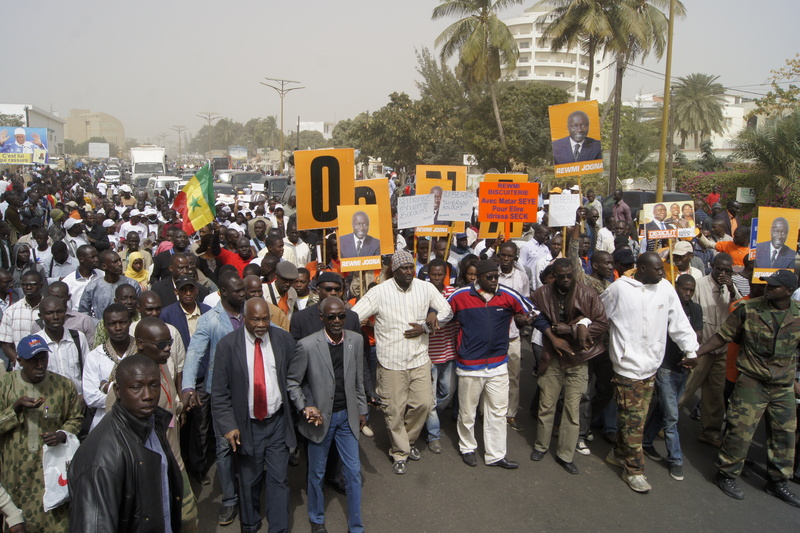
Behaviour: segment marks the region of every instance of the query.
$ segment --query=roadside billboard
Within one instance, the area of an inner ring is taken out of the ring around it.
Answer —
[[[88,143],[88,157],[92,159],[106,159],[110,157],[110,150],[109,143]]]
[[[247,160],[248,155],[248,151],[246,146],[240,146],[230,146],[228,150],[231,160],[236,161],[243,161]]]
[[[44,164],[49,163],[48,152],[47,128],[3,127],[0,131],[0,164],[11,165],[21,165]]]

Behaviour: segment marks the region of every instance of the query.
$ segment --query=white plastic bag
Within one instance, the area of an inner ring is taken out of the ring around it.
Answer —
[[[67,476],[68,466],[80,444],[77,436],[68,432],[64,432],[67,436],[66,442],[55,446],[43,445],[43,452],[42,456],[45,491],[43,498],[44,512],[49,511],[63,504],[69,499]]]

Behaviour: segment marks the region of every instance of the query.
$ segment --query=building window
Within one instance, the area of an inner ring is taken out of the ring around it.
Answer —
[[[565,73],[562,71],[556,71],[555,73],[555,77],[565,77]]]
[[[523,78],[521,77],[527,77],[529,73],[528,69],[519,69],[517,75],[517,77]]]
[[[530,41],[520,41],[519,46],[520,49],[526,49],[530,48]]]

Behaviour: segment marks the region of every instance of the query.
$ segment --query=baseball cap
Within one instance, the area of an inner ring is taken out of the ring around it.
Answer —
[[[45,341],[40,335],[29,335],[24,337],[23,337],[17,346],[17,353],[20,358],[27,360],[31,359],[37,354],[44,351],[51,352]]]
[[[115,224],[113,220],[109,219],[105,219],[102,224],[103,227],[106,228],[113,226]]]
[[[180,276],[175,283],[176,289],[180,289],[188,285],[197,285],[197,282],[190,276]]]
[[[770,276],[762,278],[768,285],[775,286],[783,286],[792,291],[797,290],[797,277],[789,270],[782,269],[776,271]]]
[[[131,218],[132,217],[137,216],[141,216],[142,214],[142,212],[138,209],[132,209],[130,213]]]
[[[126,184],[120,187],[120,190],[124,192],[132,193],[132,190],[130,186]]]
[[[560,194],[562,193],[562,189],[559,187],[555,187],[549,191],[552,194]]]
[[[64,223],[63,227],[67,230],[71,229],[73,227],[78,224],[82,223],[83,221],[82,219],[68,218]]]
[[[673,248],[673,255],[677,255],[682,256],[693,252],[693,247],[691,243],[687,241],[678,241]]]
[[[635,259],[631,250],[626,248],[622,248],[613,252],[612,256],[614,262],[620,263],[624,265],[631,264],[635,264]]]

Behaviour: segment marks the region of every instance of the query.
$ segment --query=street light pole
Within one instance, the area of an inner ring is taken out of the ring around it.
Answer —
[[[207,121],[208,127],[207,133],[208,147],[208,153],[207,155],[210,159],[211,155],[211,126],[213,121],[218,120],[222,116],[212,112],[200,112],[197,117],[201,118]]]
[[[270,87],[277,91],[280,96],[281,105],[280,122],[280,171],[283,172],[284,162],[284,97],[289,92],[295,90],[303,89],[304,87],[287,87],[287,84],[295,83],[298,84],[302,82],[283,79],[265,78],[270,81],[276,82],[280,87],[268,83],[260,82],[263,85]]]
[[[171,129],[177,133],[178,139],[178,165],[182,164],[181,163],[182,153],[181,135],[183,131],[187,129],[186,126],[181,125],[179,126],[173,126]]]

